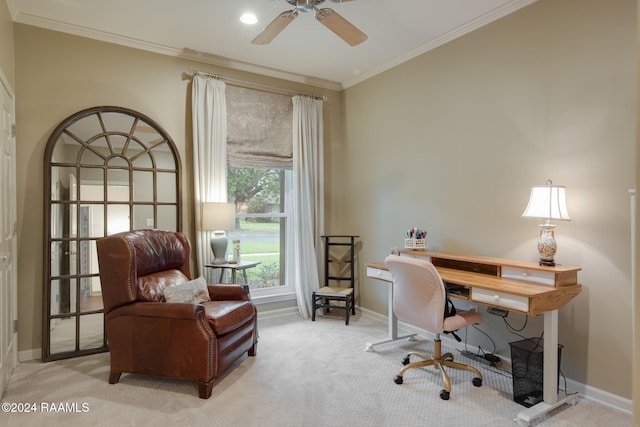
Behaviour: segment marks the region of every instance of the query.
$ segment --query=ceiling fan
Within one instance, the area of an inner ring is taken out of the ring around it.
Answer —
[[[315,18],[350,45],[355,46],[367,40],[367,35],[365,34],[331,8],[317,8],[326,0],[284,0],[296,8],[283,12],[279,15],[257,36],[252,41],[253,44],[268,44],[289,24],[298,16],[298,12],[308,12],[315,11]],[[351,0],[332,0],[332,2],[339,3]]]

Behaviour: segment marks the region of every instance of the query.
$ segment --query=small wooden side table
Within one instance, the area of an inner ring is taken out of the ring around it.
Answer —
[[[220,274],[218,280],[219,284],[222,282],[223,274],[226,274],[227,269],[231,270],[232,274],[232,283],[235,284],[237,283],[236,278],[237,280],[236,273],[238,271],[242,271],[245,285],[248,285],[248,281],[246,271],[247,269],[252,268],[260,264],[260,261],[241,261],[237,263],[211,264],[206,264],[205,267],[211,268],[215,268],[220,269]]]

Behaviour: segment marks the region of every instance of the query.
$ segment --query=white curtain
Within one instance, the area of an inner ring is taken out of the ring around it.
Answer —
[[[227,202],[227,118],[225,92],[226,84],[218,79],[196,75],[192,79],[192,111],[194,172],[194,200],[196,237],[195,248],[198,270],[200,275],[204,275],[210,283],[217,281],[213,273],[213,269],[203,267],[211,260],[212,254],[210,243],[210,231],[201,231],[201,205],[205,202]]]
[[[309,318],[312,310],[311,295],[313,291],[318,289],[320,284],[318,268],[321,263],[321,238],[324,226],[323,149],[323,101],[303,96],[294,96],[293,102],[293,206],[287,232],[288,240],[287,277],[296,289],[298,308],[302,318]]]

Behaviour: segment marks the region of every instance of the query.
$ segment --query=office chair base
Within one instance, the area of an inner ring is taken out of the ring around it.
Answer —
[[[482,386],[483,377],[479,370],[474,367],[453,361],[453,355],[450,353],[441,354],[441,341],[437,338],[434,342],[434,357],[432,358],[423,354],[415,352],[410,352],[401,360],[404,366],[394,380],[396,384],[403,384],[403,375],[407,370],[420,367],[434,366],[434,368],[440,370],[444,381],[445,387],[440,393],[441,400],[449,400],[451,389],[451,383],[449,377],[444,368],[445,366],[457,369],[467,370],[476,374],[471,383],[476,387]],[[418,356],[421,360],[410,363],[410,356]]]

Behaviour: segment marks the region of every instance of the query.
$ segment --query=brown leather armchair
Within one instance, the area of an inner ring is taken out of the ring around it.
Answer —
[[[198,381],[200,398],[210,398],[214,379],[246,352],[255,357],[257,348],[257,312],[246,288],[240,285],[205,285],[211,301],[199,303],[170,303],[165,301],[165,290],[191,280],[189,263],[190,245],[183,233],[154,230],[141,230],[121,233],[97,240],[97,249],[107,337],[109,342],[111,365],[109,383],[116,384],[123,372],[191,380]]]

